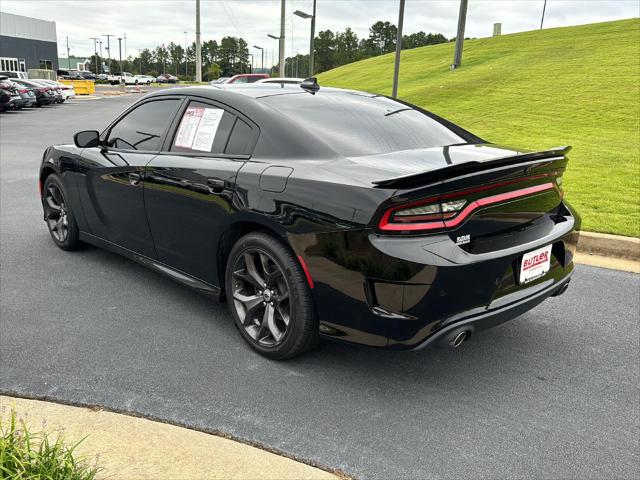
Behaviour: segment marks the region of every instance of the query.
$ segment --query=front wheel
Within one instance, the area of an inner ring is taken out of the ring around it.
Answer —
[[[310,350],[317,345],[319,338],[319,324],[315,314],[311,292],[305,276],[296,258],[278,239],[266,233],[259,232],[246,235],[237,241],[229,256],[226,271],[226,296],[237,327],[244,339],[259,353],[273,359],[284,360],[301,354]]]
[[[65,190],[59,177],[55,174],[51,174],[46,179],[43,190],[43,202],[45,218],[50,234],[56,245],[63,250],[77,250],[81,245],[79,238],[79,230],[73,213],[68,203]]]

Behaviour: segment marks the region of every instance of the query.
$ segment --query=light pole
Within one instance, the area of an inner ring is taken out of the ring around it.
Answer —
[[[71,67],[70,60],[70,51],[69,47],[68,36],[66,38],[66,47],[67,53],[68,65],[68,69],[72,68]]]
[[[187,44],[187,33],[186,31],[184,32],[185,36],[185,76],[188,80],[188,67]]]
[[[279,60],[280,64],[279,69],[280,70],[279,75],[281,77],[285,77],[285,16],[286,0],[281,0],[281,23],[280,27],[279,48]]]
[[[466,17],[468,4],[468,0],[461,0],[460,5],[458,24],[455,48],[454,61],[451,67],[453,70],[461,65],[462,54],[464,38],[464,34],[466,21]]]
[[[144,74],[143,73],[142,68],[142,59],[141,55],[142,49],[138,48],[139,55],[139,59],[140,75]]]
[[[397,98],[398,84],[398,79],[399,73],[401,52],[402,46],[402,38],[403,20],[404,14],[405,0],[400,0],[399,11],[399,16],[397,33],[396,46],[396,52],[395,61],[393,82],[392,93],[392,98]]]
[[[196,49],[195,53],[196,57],[196,82],[202,82],[202,70],[201,47],[201,43],[200,20],[200,0],[196,0]]]
[[[94,46],[95,66],[95,72],[97,76],[98,74],[98,65],[97,46],[97,42],[98,38],[96,37],[90,37],[94,42]]]
[[[98,73],[102,74],[103,72],[103,63],[102,44],[103,42],[100,40],[98,40],[98,43],[100,47],[100,72]]]
[[[110,37],[114,37],[116,35],[110,34],[103,34],[102,36],[108,37],[107,38],[107,45],[106,49],[108,53],[108,57],[109,61],[108,68],[110,74],[111,72],[111,61],[110,42]]]
[[[264,48],[256,45],[255,45],[252,47],[261,51],[261,73],[264,73]]]
[[[120,83],[122,86],[123,81],[122,56],[122,38],[118,36],[119,52],[119,61],[120,79]]]
[[[294,11],[293,13],[298,16],[304,19],[311,19],[311,26],[309,54],[309,69],[308,76],[311,77],[313,76],[314,68],[314,41],[315,33],[316,11],[316,0],[313,0],[313,12],[311,15],[306,13],[299,10]]]
[[[279,75],[280,77],[284,77],[284,60],[283,55],[284,57],[284,52],[281,52],[279,59]],[[271,34],[267,34],[268,37],[279,41],[282,46],[283,44],[282,42],[285,40],[281,37],[276,36]],[[273,60],[272,58],[272,62],[273,64]]]

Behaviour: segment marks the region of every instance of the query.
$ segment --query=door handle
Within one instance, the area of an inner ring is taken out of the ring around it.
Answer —
[[[223,179],[217,178],[211,178],[207,179],[207,185],[212,193],[219,193],[223,191],[225,186],[225,182]]]
[[[133,173],[129,173],[129,181],[131,185],[138,185],[142,179],[142,175],[138,173],[132,172]]]

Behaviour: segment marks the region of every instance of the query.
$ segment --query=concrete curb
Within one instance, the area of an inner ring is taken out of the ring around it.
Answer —
[[[584,254],[601,256],[628,260],[640,262],[640,239],[638,238],[581,231],[578,245],[578,252]]]
[[[98,408],[80,407],[51,402],[0,395],[0,418],[6,421],[12,409],[31,426],[34,432],[44,431],[54,436],[61,434],[68,447],[84,439],[76,450],[78,456],[92,462],[94,458],[102,469],[97,477],[115,480],[135,478],[139,480],[190,479],[238,479],[266,480],[277,479],[338,480],[350,478],[338,472],[333,473],[235,440],[148,419],[116,413]]]

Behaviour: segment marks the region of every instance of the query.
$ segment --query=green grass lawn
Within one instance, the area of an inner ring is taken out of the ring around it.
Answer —
[[[402,52],[399,88],[399,97],[448,118],[490,142],[530,149],[540,149],[562,145],[573,145],[564,187],[568,199],[583,215],[583,229],[640,237],[640,20],[632,19],[620,21],[530,32],[466,41],[464,45],[463,66],[455,71],[448,69],[453,57],[453,43],[429,46]],[[389,54],[344,66],[318,75],[320,84],[391,94],[394,55]]]

